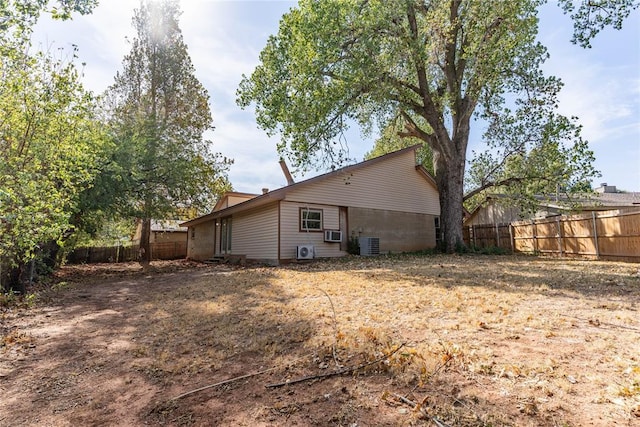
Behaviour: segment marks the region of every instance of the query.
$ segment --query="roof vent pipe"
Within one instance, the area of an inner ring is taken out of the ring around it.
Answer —
[[[287,185],[291,185],[295,183],[291,174],[284,159],[281,158],[279,162],[283,172],[287,181]]]

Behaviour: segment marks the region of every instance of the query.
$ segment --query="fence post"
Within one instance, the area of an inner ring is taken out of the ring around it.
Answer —
[[[515,253],[515,245],[513,229],[513,224],[511,223],[509,223],[508,228],[509,226],[509,231],[511,248],[512,254]]]
[[[595,211],[592,211],[592,221],[594,237],[594,241],[596,253],[596,258],[599,259],[600,257],[599,245],[598,238],[597,230],[596,217]]]
[[[471,228],[473,240],[473,246],[476,247],[476,239],[475,226],[476,225],[472,224]]]
[[[496,247],[500,248],[500,241],[499,228],[498,223],[495,223],[495,227],[496,241]]]
[[[534,252],[536,255],[539,254],[539,247],[537,237],[537,225],[535,221],[536,220],[532,220],[533,241],[534,245]]]
[[[559,254],[561,258],[563,256],[562,241],[563,240],[562,231],[560,223],[560,217],[557,217],[556,224],[557,222],[558,234],[558,242]]]

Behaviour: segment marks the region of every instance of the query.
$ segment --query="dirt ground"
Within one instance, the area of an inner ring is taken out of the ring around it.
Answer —
[[[56,286],[40,292],[34,308],[0,308],[0,426],[156,425],[193,426],[486,426],[640,426],[640,264],[548,259],[508,256],[393,256],[322,261],[279,268],[215,266],[180,261],[156,263],[146,273],[136,264],[68,266],[59,271]]]

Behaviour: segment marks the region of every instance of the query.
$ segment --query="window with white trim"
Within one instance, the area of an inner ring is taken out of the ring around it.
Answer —
[[[320,209],[300,208],[300,231],[319,232],[323,232],[323,211]]]

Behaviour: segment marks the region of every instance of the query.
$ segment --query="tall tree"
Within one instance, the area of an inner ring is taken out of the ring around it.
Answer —
[[[538,0],[488,1],[464,0],[383,0],[323,1],[303,0],[281,19],[278,35],[270,38],[260,57],[261,63],[250,77],[244,77],[238,91],[238,102],[243,108],[255,102],[258,124],[270,133],[279,132],[282,136],[281,151],[291,156],[296,164],[309,164],[316,156],[335,157],[335,141],[353,120],[363,126],[384,129],[399,116],[405,121],[402,136],[417,138],[429,146],[433,153],[433,168],[440,193],[441,221],[445,249],[450,252],[463,243],[462,229],[464,181],[472,116],[479,115],[489,122],[490,130],[499,127],[508,140],[503,141],[486,134],[496,149],[508,154],[507,159],[514,159],[536,150],[559,156],[571,155],[567,162],[588,164],[591,155],[574,121],[558,115],[555,109],[557,93],[561,85],[557,79],[543,76],[541,65],[548,55],[545,48],[536,41]],[[484,184],[501,185],[505,183],[489,178]],[[531,140],[517,134],[525,128]],[[496,165],[513,163],[501,158]]]
[[[213,197],[228,188],[226,176],[227,160],[210,152],[210,142],[203,139],[203,133],[213,127],[207,91],[194,75],[194,68],[187,51],[179,25],[180,10],[177,1],[166,0],[155,2],[142,1],[133,18],[136,35],[132,42],[130,53],[123,59],[123,70],[116,75],[115,82],[107,92],[110,111],[109,124],[117,149],[113,159],[123,173],[111,177],[116,188],[120,188],[117,202],[123,213],[135,216],[142,221],[141,262],[148,262],[151,256],[149,242],[151,219],[176,214],[180,209],[209,207]]]
[[[91,186],[104,145],[104,140],[95,113],[95,103],[92,95],[81,86],[79,74],[75,66],[75,52],[71,61],[56,59],[47,52],[30,53],[31,48],[30,37],[32,26],[49,2],[14,1],[0,3],[0,159],[0,266],[0,282],[8,289],[24,291],[24,284],[21,278],[24,268],[43,247],[60,242],[73,227],[72,220],[77,210],[80,193]],[[87,12],[94,1],[65,1],[60,4],[54,17],[67,19],[72,10]]]

